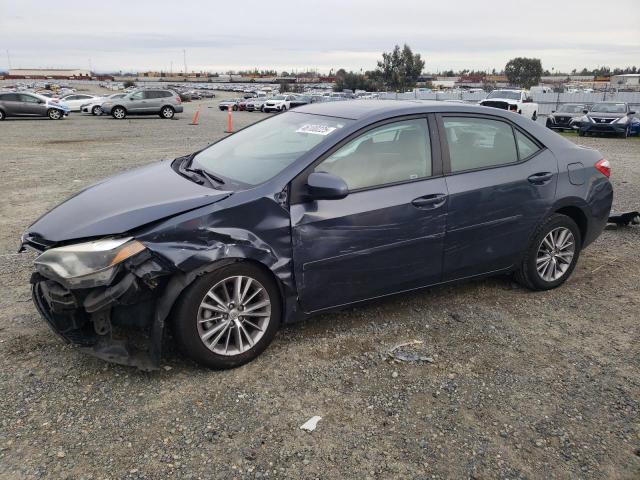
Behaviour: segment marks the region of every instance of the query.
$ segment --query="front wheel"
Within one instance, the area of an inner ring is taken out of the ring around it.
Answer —
[[[174,117],[175,111],[172,107],[168,106],[166,106],[161,109],[160,113],[160,117],[166,119],[170,119]]]
[[[199,278],[183,293],[174,311],[173,326],[176,340],[184,353],[199,363],[210,368],[219,369],[234,368],[249,362],[262,353],[272,341],[280,323],[281,313],[281,303],[278,288],[271,276],[258,267],[248,263],[236,263],[221,268]]]
[[[94,116],[98,116],[102,115],[102,110],[100,106],[97,105],[93,107],[91,112]]]
[[[578,130],[578,134],[580,137],[584,137],[585,136],[585,132],[581,130]]]
[[[56,109],[49,109],[47,113],[48,117],[53,120],[58,120],[62,118],[62,113],[60,110]]]
[[[112,109],[112,114],[113,118],[118,119],[122,119],[126,118],[126,110],[122,107],[116,107]]]
[[[282,106],[280,111],[283,112],[285,112],[287,109],[286,105],[284,105]]]
[[[532,114],[532,119],[533,121],[537,121],[537,112],[534,111],[533,116]]]
[[[574,220],[563,214],[553,214],[536,231],[522,261],[520,268],[516,273],[516,279],[523,285],[533,290],[549,290],[557,287],[566,281],[573,271],[577,262],[580,253],[582,242],[580,231]]]
[[[6,116],[6,115],[3,110],[0,110],[0,121],[5,120]]]

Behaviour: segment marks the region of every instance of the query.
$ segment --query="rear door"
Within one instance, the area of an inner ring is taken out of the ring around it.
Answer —
[[[2,99],[5,111],[8,116],[18,116],[23,114],[23,103],[20,98],[20,94],[16,93],[8,93],[2,95]]]
[[[162,105],[164,92],[160,91],[152,90],[146,90],[145,93],[145,100],[144,98],[145,106],[145,112],[150,113],[154,113],[159,112]]]
[[[437,283],[441,279],[443,241],[446,217],[446,184],[442,176],[438,142],[432,150],[432,135],[425,115],[379,124],[342,142],[294,181],[291,214],[295,276],[302,306],[305,311],[311,312]],[[306,178],[313,170],[331,173],[345,180],[351,191],[346,198],[335,200],[297,200],[295,192],[306,186]]]
[[[438,116],[446,182],[449,195],[443,269],[445,281],[501,270],[514,265],[528,245],[530,237],[554,201],[557,183],[558,165],[552,153],[523,131],[503,118],[479,115],[443,114]]]

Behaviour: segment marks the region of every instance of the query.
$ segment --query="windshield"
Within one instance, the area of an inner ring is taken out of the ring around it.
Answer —
[[[557,112],[570,113],[582,113],[585,108],[587,108],[583,105],[577,104],[565,104],[567,105],[562,105],[558,108]]]
[[[515,100],[520,100],[521,96],[520,92],[514,91],[498,90],[494,90],[489,94],[487,98],[501,98]]]
[[[591,110],[591,112],[610,113],[626,113],[626,105],[623,103],[600,103],[594,105]]]
[[[255,124],[224,139],[194,156],[193,165],[220,176],[248,185],[256,185],[273,177],[302,156],[306,152],[353,121],[340,118],[289,112]]]
[[[277,95],[279,96],[275,96],[271,99],[274,100],[285,100],[285,96],[281,95]]]

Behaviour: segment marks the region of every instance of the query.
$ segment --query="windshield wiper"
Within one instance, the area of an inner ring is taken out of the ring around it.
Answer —
[[[196,174],[206,178],[211,182],[215,182],[219,184],[224,185],[225,181],[222,179],[201,168],[185,168],[184,170],[187,172],[195,173]]]

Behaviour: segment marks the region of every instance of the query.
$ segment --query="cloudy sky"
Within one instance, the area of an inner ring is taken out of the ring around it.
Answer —
[[[8,68],[8,49],[12,68],[91,68],[96,71],[134,71],[151,69],[180,71],[184,69],[183,53],[186,49],[187,69],[217,71],[270,67],[287,71],[314,68],[327,72],[332,68],[373,69],[381,52],[391,50],[396,43],[407,43],[427,61],[425,70],[460,69],[500,69],[513,56],[539,57],[545,69],[566,70],[583,67],[640,65],[640,0],[525,1],[491,2],[472,0],[443,1],[409,0],[395,2],[371,0],[199,0],[162,2],[158,0],[109,1],[73,0],[0,0],[0,70]]]

